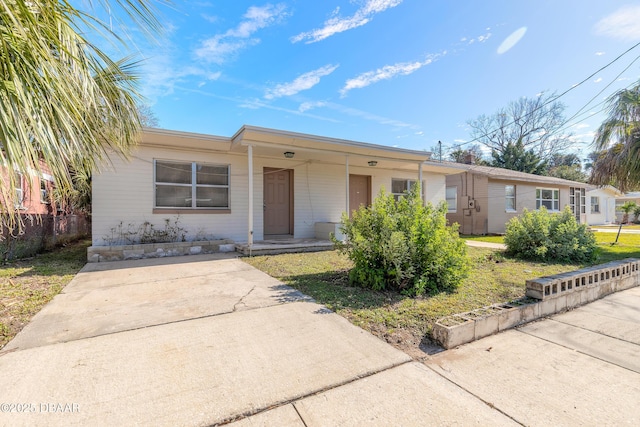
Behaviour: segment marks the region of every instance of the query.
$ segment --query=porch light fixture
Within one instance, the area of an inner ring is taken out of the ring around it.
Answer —
[[[368,161],[368,165],[372,167],[375,167],[376,166],[378,162],[374,160],[370,160],[372,161]]]
[[[290,151],[286,151],[288,152],[284,152],[284,154],[285,158],[286,158],[290,159],[294,157],[295,153]]]

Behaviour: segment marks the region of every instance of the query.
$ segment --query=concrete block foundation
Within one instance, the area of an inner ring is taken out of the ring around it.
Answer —
[[[596,300],[612,293],[640,285],[640,259],[630,258],[566,273],[526,281],[526,297],[506,304],[498,304],[440,319],[434,324],[432,335],[444,348],[449,349],[543,317],[549,316]]]

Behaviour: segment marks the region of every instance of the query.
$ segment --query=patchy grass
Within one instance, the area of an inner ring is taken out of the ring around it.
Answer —
[[[347,274],[352,262],[336,251],[298,254],[289,254],[244,258],[244,261],[308,295],[349,320],[417,358],[425,356],[422,350],[431,346],[430,335],[433,323],[440,317],[522,297],[524,293],[525,280],[551,274],[574,270],[577,266],[562,264],[547,264],[517,260],[504,257],[501,251],[482,248],[467,248],[472,264],[472,272],[456,291],[423,298],[410,298],[395,292],[379,292],[349,285]]]
[[[82,240],[31,258],[12,261],[0,266],[0,349],[13,338],[29,321],[32,317],[62,289],[86,263],[86,249],[90,244],[90,240]]]
[[[618,230],[619,228],[619,224],[614,224],[612,225],[596,225],[590,226],[591,228],[598,229],[611,229]],[[640,230],[640,224],[627,224],[622,226],[622,230]]]
[[[604,232],[596,232],[595,235],[599,245],[599,256],[598,263],[602,263],[627,258],[640,258],[640,234],[625,234],[621,233],[619,237],[618,242],[614,244],[616,236],[616,233]]]
[[[478,236],[464,235],[459,236],[464,240],[479,241],[493,243],[504,243],[504,236],[499,235],[485,236]]]

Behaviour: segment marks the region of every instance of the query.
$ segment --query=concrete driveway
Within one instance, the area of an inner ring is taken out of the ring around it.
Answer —
[[[430,357],[425,363],[420,363],[238,259],[223,254],[108,263],[89,265],[0,352],[0,425],[211,425],[236,421],[239,426],[272,425],[505,425],[638,424],[640,411],[640,328],[640,290],[635,288],[570,312]]]

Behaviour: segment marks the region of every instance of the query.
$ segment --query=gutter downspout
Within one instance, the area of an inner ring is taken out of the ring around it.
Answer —
[[[422,162],[418,164],[418,181],[420,188],[420,198],[422,202],[423,206],[425,203],[425,199],[424,195],[425,193],[425,189],[423,185],[422,163]]]
[[[350,214],[349,207],[349,190],[350,192],[349,183],[349,156],[347,155],[346,154],[345,159],[346,187],[346,211],[348,216]]]
[[[248,246],[250,253],[253,243],[253,235],[254,197],[254,186],[253,159],[253,154],[252,145],[248,145],[248,193],[249,198],[248,203]]]

